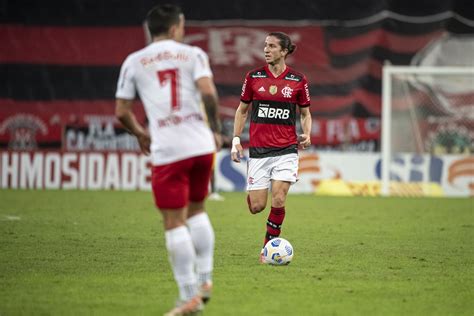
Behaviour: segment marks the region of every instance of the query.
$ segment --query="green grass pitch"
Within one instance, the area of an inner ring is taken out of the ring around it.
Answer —
[[[294,246],[295,256],[290,266],[278,267],[261,265],[257,262],[268,212],[252,216],[247,210],[244,193],[225,193],[225,202],[208,202],[207,207],[216,232],[214,284],[215,290],[212,299],[204,311],[205,315],[474,315],[474,199],[377,198],[327,198],[308,195],[290,195],[287,202],[287,213],[282,233]],[[0,315],[161,315],[173,306],[177,293],[166,254],[161,216],[154,208],[151,192],[20,191],[0,190]]]

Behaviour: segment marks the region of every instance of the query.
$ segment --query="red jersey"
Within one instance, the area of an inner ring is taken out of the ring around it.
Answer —
[[[307,80],[305,76],[287,66],[284,72],[275,78],[267,66],[250,71],[246,76],[242,89],[241,97],[241,101],[245,103],[252,103],[250,126],[250,143],[249,154],[250,158],[258,158],[278,156],[297,152],[296,117],[296,107],[306,107],[310,106],[310,95]]]

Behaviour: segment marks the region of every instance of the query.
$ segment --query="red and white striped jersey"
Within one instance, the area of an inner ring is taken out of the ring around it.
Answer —
[[[284,72],[277,77],[274,77],[267,65],[249,72],[246,77],[242,88],[241,101],[247,103],[252,103],[250,126],[250,139],[249,156],[252,158],[259,158],[275,156],[292,153],[297,153],[296,114],[297,106],[302,107],[310,106],[310,95],[307,80],[305,76],[287,66]]]

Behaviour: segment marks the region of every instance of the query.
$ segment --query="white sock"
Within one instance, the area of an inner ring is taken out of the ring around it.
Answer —
[[[196,271],[198,275],[198,282],[201,284],[212,280],[214,246],[215,240],[214,232],[207,213],[203,212],[191,217],[187,219],[187,224],[196,252]]]
[[[198,294],[196,275],[194,271],[194,266],[196,258],[196,254],[189,230],[186,226],[182,226],[165,231],[166,245],[174,276],[179,288],[180,300],[187,301]]]

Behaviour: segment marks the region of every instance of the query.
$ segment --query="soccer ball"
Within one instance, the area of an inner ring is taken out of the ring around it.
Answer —
[[[289,241],[285,239],[281,238],[275,238],[268,241],[263,249],[263,262],[268,264],[275,265],[286,265],[290,263],[293,257],[294,253],[293,248]]]

